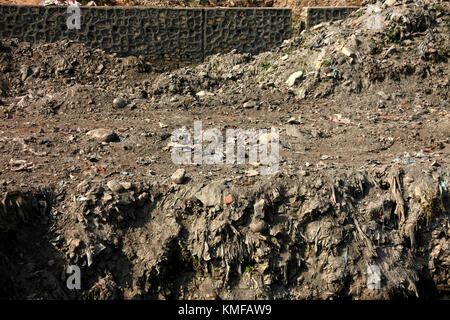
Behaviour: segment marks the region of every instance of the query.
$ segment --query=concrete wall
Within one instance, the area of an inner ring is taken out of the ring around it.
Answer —
[[[155,60],[180,61],[202,61],[207,55],[236,49],[240,52],[248,52],[255,53],[269,50],[281,44],[283,40],[290,37],[292,21],[291,9],[272,9],[266,8],[250,9],[244,8],[210,9],[192,8],[186,9],[138,7],[81,7],[81,29],[68,30],[66,23],[68,16],[67,7],[49,6],[30,6],[0,5],[0,38],[15,38],[33,43],[46,42],[53,42],[65,39],[81,42],[92,48],[100,48],[108,52],[115,52],[122,56],[131,55],[145,55]]]
[[[204,51],[206,55],[229,51],[232,49],[236,49],[241,52],[245,52],[256,53],[266,51],[281,44],[286,39],[290,38],[292,21],[292,13],[290,9],[269,9],[247,8],[239,8],[237,9],[204,9],[205,13],[205,24],[204,33],[205,44]]]
[[[338,20],[343,19],[349,15],[352,12],[361,8],[357,6],[348,6],[346,7],[308,7],[304,8],[302,14],[302,18],[305,22],[306,30],[314,26],[323,22]]]

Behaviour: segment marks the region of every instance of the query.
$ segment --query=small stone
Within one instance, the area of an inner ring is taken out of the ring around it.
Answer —
[[[435,167],[439,167],[440,165],[437,161],[433,161],[431,165],[431,166]]]
[[[122,108],[126,106],[126,101],[124,99],[120,98],[115,98],[113,101],[114,106],[117,108]]]
[[[105,193],[102,199],[102,201],[106,203],[107,202],[112,200],[113,198],[111,194],[109,193]]]
[[[104,69],[104,65],[102,64],[98,65],[98,66],[95,72],[96,74],[100,74]]]
[[[286,121],[290,124],[298,124],[300,123],[297,118],[293,117],[292,117]]]
[[[112,180],[107,183],[107,187],[113,192],[115,193],[119,193],[119,192],[123,191],[123,186],[121,184],[114,180]]]
[[[131,182],[120,182],[120,185],[126,190],[130,190],[132,187],[133,186]]]
[[[290,136],[298,138],[303,138],[303,136],[299,129],[298,130],[297,126],[292,125],[288,125],[286,128],[286,133],[289,137]]]
[[[396,4],[397,0],[386,0],[383,4],[383,6],[384,8],[389,7],[390,7]]]
[[[389,100],[390,98],[389,94],[388,96],[384,91],[378,91],[377,94],[384,100]]]
[[[265,222],[260,220],[261,221],[252,221],[251,225],[250,223],[250,228],[253,232],[258,233],[259,233],[263,232],[266,228],[266,224]]]
[[[28,66],[23,66],[20,70],[21,74],[21,78],[22,82],[25,81],[29,74],[29,70]]]
[[[72,239],[69,243],[69,253],[74,253],[79,246],[80,246],[81,242],[81,240],[79,239]]]
[[[359,46],[361,42],[356,36],[357,35],[352,35],[350,38],[351,42],[354,47],[358,47]]]
[[[224,203],[225,205],[229,205],[229,204],[233,203],[233,199],[232,195],[229,195],[224,198]]]
[[[251,100],[246,102],[243,105],[244,108],[256,108],[258,106],[256,102],[257,101]]]
[[[341,51],[343,54],[349,57],[353,56],[354,54],[349,48],[345,47],[343,47]]]
[[[117,141],[118,137],[116,133],[113,130],[104,128],[98,128],[87,132],[87,135],[102,142],[110,142]]]
[[[301,88],[297,90],[296,89],[295,93],[298,99],[302,99],[306,98],[307,92],[306,88]]]
[[[289,86],[294,86],[303,75],[303,73],[302,71],[298,71],[293,73],[292,73],[286,81],[286,85]]]
[[[263,199],[261,199],[255,203],[254,206],[254,211],[255,217],[262,218],[264,218],[265,214],[264,207],[265,209],[265,200]]]
[[[397,52],[397,50],[395,46],[396,45],[392,45],[386,52],[385,51],[384,58],[386,58]]]
[[[186,170],[182,168],[181,168],[177,170],[176,170],[171,177],[171,180],[177,184],[182,184],[185,178]]]
[[[304,170],[302,170],[298,173],[302,176],[308,176],[308,172]]]

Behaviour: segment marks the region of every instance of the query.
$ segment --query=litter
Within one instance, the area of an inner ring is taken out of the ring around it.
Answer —
[[[135,175],[131,172],[129,172],[123,171],[125,172],[120,172],[121,175],[131,176]]]
[[[406,165],[414,164],[416,161],[412,158],[410,157],[409,153],[405,152],[402,159],[400,156],[398,156],[395,158],[394,158],[392,162],[397,163],[403,164]]]
[[[349,124],[351,123],[351,120],[348,118],[343,117],[341,114],[334,114],[334,116],[332,120],[332,121],[336,123]]]
[[[437,258],[438,257],[441,250],[441,246],[439,245],[438,245],[434,248],[433,249],[431,253],[431,255],[433,258]]]
[[[342,263],[344,267],[344,270],[348,261],[348,247],[346,247],[346,250],[342,258]]]
[[[99,244],[95,245],[92,245],[86,250],[87,264],[89,267],[93,262],[93,258],[101,252],[106,248],[103,244]]]
[[[448,188],[445,180],[442,180],[441,183],[442,188],[446,193],[448,190]]]
[[[62,242],[65,239],[60,235],[59,235],[53,239],[50,240],[50,243],[55,246]]]
[[[339,75],[339,71],[335,68],[332,68],[333,76],[336,80],[337,79]]]

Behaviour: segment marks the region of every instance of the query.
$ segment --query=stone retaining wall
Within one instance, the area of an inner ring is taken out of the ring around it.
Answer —
[[[305,22],[306,30],[320,23],[330,21],[344,19],[352,12],[361,8],[357,6],[347,6],[345,7],[307,7],[303,9],[302,18]]]
[[[67,11],[67,7],[53,6],[32,6],[0,5],[0,38],[15,38],[32,43],[53,42],[65,39],[83,43],[92,48],[98,48],[124,56],[129,55],[146,55],[154,60],[177,61],[202,61],[208,55],[220,52],[227,52],[235,48],[239,52],[256,53],[269,50],[281,44],[284,39],[288,39],[291,33],[292,17],[291,9],[259,8],[224,8],[217,9],[185,8],[115,7],[81,7],[81,18],[80,29],[68,30],[66,20],[70,15]]]

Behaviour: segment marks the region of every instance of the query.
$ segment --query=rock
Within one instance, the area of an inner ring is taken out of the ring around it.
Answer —
[[[389,100],[390,98],[389,94],[388,96],[384,91],[378,91],[377,94],[384,100]]]
[[[124,99],[120,98],[115,98],[113,101],[113,103],[114,107],[118,108],[122,108],[126,106],[126,101]]]
[[[383,4],[382,6],[383,8],[390,7],[396,4],[397,2],[397,0],[386,0]]]
[[[120,182],[120,185],[126,190],[130,190],[133,186],[131,182]]]
[[[95,73],[98,74],[99,74],[104,70],[104,66],[103,64],[99,64],[97,68],[96,69]]]
[[[356,35],[353,35],[350,37],[351,43],[354,47],[358,47],[361,43],[361,42],[357,37]]]
[[[233,199],[232,195],[229,195],[224,198],[224,203],[225,205],[229,205],[229,204],[233,203]]]
[[[255,220],[257,221],[252,221],[250,225],[250,229],[254,232],[256,233],[260,233],[264,231],[266,231],[265,230],[267,226],[265,222],[261,220]]]
[[[297,90],[296,89],[295,93],[298,99],[302,99],[306,98],[307,92],[306,88],[301,88]]]
[[[344,46],[341,50],[341,52],[345,55],[349,57],[352,57],[354,54],[349,48],[345,47]]]
[[[303,73],[302,71],[299,71],[292,73],[286,81],[286,85],[289,86],[294,86],[300,79],[303,75]]]
[[[222,191],[224,187],[223,183],[220,181],[216,182],[213,182],[204,187],[198,192],[194,196],[206,206],[208,207],[209,206],[214,207],[212,206],[220,205],[222,201]]]
[[[263,219],[265,215],[264,209],[265,205],[265,200],[263,199],[261,199],[255,203],[254,206],[254,213],[255,217],[257,217]]]
[[[69,253],[71,253],[75,252],[78,247],[80,246],[81,242],[81,240],[79,239],[73,239],[69,241]]]
[[[286,125],[286,133],[289,137],[290,136],[298,138],[303,138],[303,136],[299,129],[298,130],[297,126],[292,125],[288,125],[287,127]]]
[[[171,180],[177,184],[182,184],[185,178],[186,170],[182,168],[180,168],[173,173],[171,177]]]
[[[206,94],[207,93],[203,90],[196,93],[197,98],[198,97],[204,97]]]
[[[98,128],[87,132],[87,135],[90,136],[95,139],[104,142],[111,142],[119,140],[117,135],[113,130],[104,128]]]
[[[287,123],[290,124],[298,124],[300,123],[297,118],[293,117],[289,118],[291,119],[288,119]]]
[[[28,66],[23,66],[20,70],[21,74],[21,78],[22,82],[25,81],[29,74],[29,70]]]
[[[105,193],[103,196],[102,201],[105,203],[112,200],[113,198],[111,194],[109,193]]]
[[[384,54],[383,57],[386,58],[397,52],[397,50],[395,46],[396,45],[392,45]]]
[[[258,105],[256,101],[252,100],[245,102],[243,105],[244,108],[254,108],[258,107]]]
[[[121,192],[124,189],[122,185],[118,182],[114,180],[110,180],[107,184],[107,186],[112,192],[117,193]]]

